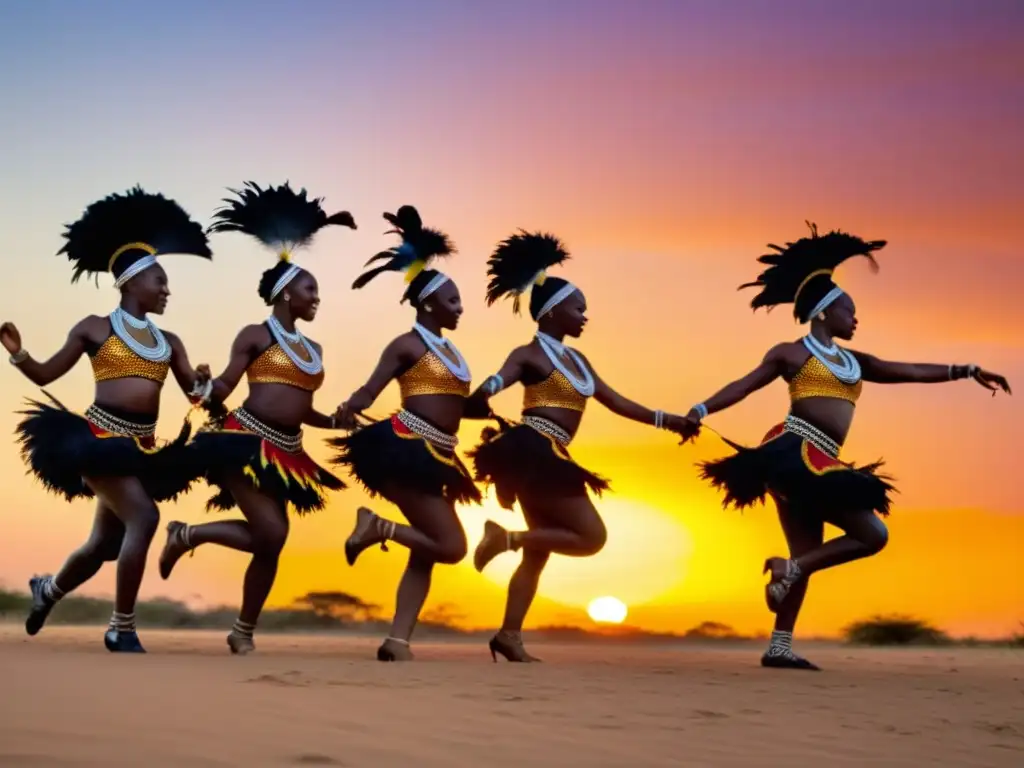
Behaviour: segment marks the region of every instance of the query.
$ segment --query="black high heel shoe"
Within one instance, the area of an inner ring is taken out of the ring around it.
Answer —
[[[508,662],[527,663],[542,662],[539,658],[532,656],[526,651],[519,633],[499,632],[489,640],[489,648],[493,661],[497,664],[497,655],[502,655]]]

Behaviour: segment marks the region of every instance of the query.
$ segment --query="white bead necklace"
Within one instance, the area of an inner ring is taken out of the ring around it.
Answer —
[[[450,340],[436,334],[417,322],[413,327],[429,350],[435,354],[455,377],[461,381],[467,382],[471,381],[471,373],[467,362],[455,346]],[[450,352],[455,358],[454,362],[446,352]]]
[[[802,339],[804,345],[812,355],[818,359],[836,378],[847,384],[856,384],[861,378],[861,367],[855,356],[847,350],[841,348],[833,341],[831,348],[826,346],[812,335],[809,334]],[[832,360],[828,356],[839,357],[839,362]]]
[[[322,372],[323,368],[321,357],[311,343],[297,330],[293,332],[288,332],[276,317],[272,315],[267,319],[267,324],[275,340],[297,368],[308,375],[315,376]],[[309,360],[305,360],[296,353],[291,345],[297,343],[301,344],[309,356]]]
[[[592,374],[580,355],[546,333],[538,331],[536,337],[542,349],[557,370],[561,372],[579,394],[585,397],[592,397],[595,391],[595,382]],[[564,361],[564,356],[569,356],[573,361],[582,375],[582,378],[568,368]]]
[[[167,362],[171,356],[171,348],[165,336],[155,324],[147,318],[141,320],[132,316],[119,306],[109,316],[112,330],[115,335],[139,357],[154,362]],[[150,347],[142,343],[131,334],[126,325],[138,330],[147,329],[154,339],[154,346]]]

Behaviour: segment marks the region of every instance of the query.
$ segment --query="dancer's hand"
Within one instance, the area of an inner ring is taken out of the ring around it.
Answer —
[[[696,410],[692,409],[682,420],[681,428],[677,431],[682,437],[680,444],[684,444],[689,441],[694,439],[699,436],[701,428],[701,416]]]
[[[991,391],[995,395],[998,390],[1001,390],[1008,394],[1013,394],[1008,381],[1004,376],[978,368],[973,371],[972,378],[983,387]]]
[[[0,342],[10,355],[18,354],[22,349],[22,342],[20,333],[15,325],[10,322],[4,322],[0,327]]]
[[[689,423],[686,417],[676,414],[665,414],[662,423],[663,428],[684,437],[684,442],[691,430]]]
[[[195,367],[195,379],[197,384],[201,385],[205,385],[205,383],[213,378],[211,369],[208,364],[201,364]]]
[[[355,392],[349,399],[340,406],[338,410],[339,414],[337,421],[342,428],[351,429],[356,426],[356,415],[360,413],[372,404],[370,399],[363,388]]]
[[[331,416],[332,426],[337,429],[351,429],[351,425],[347,424],[345,420],[346,416],[344,408],[345,404],[343,403],[336,408],[335,412]]]

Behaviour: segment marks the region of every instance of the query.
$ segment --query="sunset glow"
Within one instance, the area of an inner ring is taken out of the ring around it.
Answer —
[[[486,259],[493,245],[519,227],[550,230],[566,241],[573,258],[556,270],[585,291],[590,322],[578,344],[610,386],[650,407],[683,412],[756,365],[771,345],[801,334],[786,308],[754,314],[738,285],[755,278],[766,243],[802,237],[806,219],[888,241],[877,275],[858,262],[836,276],[855,298],[860,324],[854,347],[891,359],[983,364],[1024,390],[1024,98],[1024,4],[750,2],[610,3],[421,4],[389,0],[378,4],[317,3],[317,17],[218,3],[141,7],[127,14],[93,4],[10,3],[0,33],[0,76],[0,146],[6,147],[0,191],[0,247],[7,269],[0,319],[17,322],[29,352],[48,358],[83,316],[110,312],[117,298],[109,279],[72,285],[59,234],[94,198],[138,184],[174,197],[206,225],[229,185],[290,182],[355,215],[358,231],[326,231],[295,260],[317,274],[322,301],[316,323],[302,329],[324,346],[326,378],[315,405],[328,413],[366,381],[386,344],[413,323],[400,276],[388,274],[359,292],[348,289],[368,257],[395,242],[380,214],[410,202],[460,250],[444,267],[458,285],[466,311],[454,338],[479,384],[534,332],[529,317],[484,302]],[[961,382],[929,387],[865,385],[844,457],[862,464],[883,456],[898,485],[887,548],[879,557],[815,576],[797,633],[834,634],[851,621],[882,612],[913,613],[960,634],[1007,635],[1024,619],[1024,499],[1020,481],[1024,401]],[[526,626],[591,625],[594,596],[611,595],[629,609],[629,626],[680,632],[709,619],[748,633],[770,629],[760,566],[766,556],[787,554],[772,507],[725,513],[718,494],[699,480],[693,463],[729,450],[710,430],[684,448],[669,433],[624,421],[592,402],[570,451],[581,464],[612,479],[612,491],[595,501],[610,535],[594,558],[551,557]],[[256,285],[273,258],[238,235],[216,235],[213,261],[166,257],[172,297],[159,324],[183,338],[193,364],[207,362],[220,373],[237,330],[267,316]],[[398,511],[352,485],[315,515],[293,521],[270,604],[283,607],[310,590],[343,590],[390,610],[407,554],[401,546],[369,550],[349,569],[341,550],[360,503],[398,520]],[[11,440],[0,446],[0,584],[22,590],[31,574],[51,572],[88,536],[94,508],[49,496],[28,476]],[[462,626],[497,628],[519,554],[503,553],[479,575],[470,562],[436,568],[428,607],[456,603]],[[238,605],[247,555],[202,547],[164,583],[156,573],[160,529],[141,593],[198,603]],[[707,423],[735,442],[754,443],[787,413],[786,388],[778,382]],[[12,436],[22,401],[40,391],[5,363],[0,370],[0,434]],[[471,553],[488,518],[516,531],[525,526],[520,512],[500,509],[490,490],[482,508],[460,508]],[[46,389],[76,411],[91,403],[92,379],[86,361]],[[160,514],[194,523],[228,517],[204,511],[210,491],[202,486]],[[168,380],[158,435],[173,438],[188,404]],[[497,413],[517,418],[523,393],[517,386],[494,399]],[[316,461],[327,462],[326,433],[307,428],[305,445]],[[83,593],[112,595],[115,569],[108,565]],[[367,413],[379,419],[398,405],[394,384]],[[484,422],[463,423],[460,453],[478,443]],[[227,405],[242,403],[244,382]]]

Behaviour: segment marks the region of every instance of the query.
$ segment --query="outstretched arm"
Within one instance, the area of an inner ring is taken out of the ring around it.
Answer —
[[[606,383],[598,374],[589,360],[580,353],[576,353],[581,356],[593,376],[595,384],[594,396],[597,401],[617,415],[642,423],[662,427],[663,412],[652,410],[623,396]]]
[[[498,373],[488,377],[483,383],[466,401],[463,418],[468,419],[487,419],[493,414],[488,400],[501,391],[522,380],[526,367],[528,351],[526,347],[520,347],[512,352],[501,367]]]
[[[782,344],[771,349],[756,368],[743,377],[727,385],[703,402],[691,409],[687,416],[690,421],[697,423],[709,414],[729,408],[755,392],[765,387],[784,373],[786,365],[786,350],[791,345]]]
[[[184,394],[191,400],[197,400],[203,387],[209,380],[209,366],[201,365],[196,368],[191,367],[186,350],[179,337],[172,333],[163,331],[171,347],[171,354],[170,367],[177,383]]]
[[[45,386],[60,378],[69,372],[85,352],[90,329],[98,318],[86,318],[72,328],[63,347],[50,358],[43,362],[36,361],[22,346],[20,333],[13,323],[4,323],[0,328],[0,338],[6,350],[11,353],[11,362],[33,383],[40,386]]]
[[[867,353],[853,352],[861,366],[862,377],[865,381],[888,384],[905,383],[940,383],[969,378],[973,379],[987,389],[994,392],[1000,389],[1011,394],[1010,385],[1003,376],[986,371],[975,365],[950,365],[885,361]]]
[[[341,415],[340,408],[336,410],[334,414],[330,415],[325,414],[318,411],[311,405],[307,413],[303,419],[303,424],[321,429],[336,429]],[[323,359],[323,351],[321,345],[312,341],[311,343],[319,356]]]
[[[376,367],[367,382],[353,393],[340,409],[340,423],[351,428],[355,423],[355,416],[371,406],[390,381],[394,379],[415,354],[412,348],[412,343],[408,335],[403,335],[391,342],[384,350]]]
[[[222,403],[229,397],[237,386],[246,370],[251,363],[255,353],[264,339],[265,329],[258,325],[252,325],[243,329],[235,339],[230,350],[228,363],[222,374],[213,380],[210,395],[210,399],[215,402]]]

